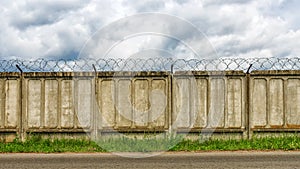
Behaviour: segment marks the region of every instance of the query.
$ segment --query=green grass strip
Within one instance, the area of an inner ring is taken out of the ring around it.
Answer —
[[[30,139],[24,142],[17,140],[13,142],[9,143],[0,142],[0,153],[52,153],[75,152],[134,152],[161,151],[169,150],[170,151],[226,151],[249,150],[300,150],[300,137],[296,136],[269,137],[259,138],[254,138],[247,140],[221,140],[215,139],[202,142],[195,140],[188,140],[184,139],[179,141],[175,139],[146,139],[118,138],[114,138],[98,141],[97,143],[89,140],[81,139],[43,139],[39,136],[34,136]]]
[[[251,150],[258,150],[262,151],[271,150],[300,150],[300,137],[294,136],[289,136],[287,137],[271,137],[259,138],[255,138],[248,140],[212,140],[206,141],[202,143],[199,143],[199,141],[184,140],[169,150],[172,151],[224,151]]]

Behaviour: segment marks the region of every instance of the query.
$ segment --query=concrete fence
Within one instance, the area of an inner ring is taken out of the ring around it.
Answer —
[[[251,73],[249,88],[250,92],[249,102],[250,106],[249,111],[250,121],[249,127],[251,132],[255,131],[259,132],[266,131],[300,131],[300,71],[259,71]]]
[[[178,132],[182,129],[198,132],[209,130],[213,130],[217,132],[246,132],[246,98],[247,100],[246,91],[246,81],[244,72],[234,71],[235,72],[228,71],[226,72],[179,72],[174,74],[173,90],[173,118],[177,118],[176,127]]]
[[[21,85],[21,81],[18,73],[0,73],[0,112],[1,110],[0,117],[0,132],[3,133],[2,138],[5,139],[9,140],[13,139],[16,135],[18,133],[20,133],[21,129],[21,119],[22,121],[21,112],[21,94],[20,89]]]
[[[93,137],[101,137],[101,133],[120,132],[184,132],[199,133],[212,132],[225,134],[236,133],[245,138],[251,137],[254,132],[289,132],[300,131],[300,71],[255,71],[250,74],[246,74],[241,71],[209,72],[204,71],[195,72],[177,72],[173,74],[169,72],[83,72],[79,73],[73,72],[60,72],[48,73],[44,72],[26,73],[0,73],[0,133],[1,138],[9,141],[17,137],[24,139],[28,133],[67,134],[82,134],[87,133]]]

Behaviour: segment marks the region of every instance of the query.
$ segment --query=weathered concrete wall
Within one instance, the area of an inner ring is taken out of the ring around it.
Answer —
[[[0,73],[0,132],[26,137],[25,133],[34,132],[63,133],[81,133],[85,132],[95,135],[102,132],[121,131],[133,132],[138,131],[172,131],[183,132],[188,131],[197,132],[208,131],[241,133],[245,136],[251,136],[251,132],[280,131],[300,131],[300,71],[255,71],[248,75],[239,71],[213,72],[177,72],[173,75],[169,72],[86,72],[78,73],[74,72],[48,73],[43,72],[35,73]]]
[[[202,131],[205,129],[209,129],[225,131],[245,131],[245,124],[246,118],[245,114],[246,88],[245,73],[236,71],[234,72],[178,72],[174,74],[173,83],[173,111],[172,118],[174,125],[173,127],[177,130],[187,129],[194,131]]]
[[[296,130],[296,131],[300,129],[300,71],[255,71],[251,74],[250,87],[250,127],[252,131],[277,131]]]
[[[170,89],[169,74],[165,72],[144,72],[140,73],[128,72],[101,72],[96,74],[91,72],[81,73],[23,73],[23,109],[22,107],[23,116],[22,124],[25,132],[88,132],[94,134],[93,132],[125,131],[163,131],[168,130],[170,112],[169,99]]]
[[[16,134],[20,132],[20,123],[21,113],[20,111],[21,107],[20,102],[21,102],[20,98],[21,94],[20,87],[20,83],[19,74],[17,73],[0,73],[0,132],[4,133],[8,133],[4,135],[1,135],[1,140],[4,140],[11,141],[15,138]]]
[[[138,73],[132,72],[103,72],[98,74],[97,85],[97,106],[99,111],[98,122],[98,129],[104,131],[111,130],[140,131],[154,131],[167,130],[169,125],[170,105],[169,101],[170,93],[170,78],[168,72],[142,72]]]
[[[39,131],[45,131],[49,132],[54,131],[66,131],[64,132],[73,131],[79,131],[91,129],[92,124],[93,114],[94,78],[93,74],[89,73],[82,74],[70,73],[25,73],[23,83],[23,118],[23,125],[26,131],[26,132]]]
[[[19,127],[20,109],[20,84],[19,75],[16,73],[1,73],[0,76],[0,130],[3,129],[11,129],[15,130]]]

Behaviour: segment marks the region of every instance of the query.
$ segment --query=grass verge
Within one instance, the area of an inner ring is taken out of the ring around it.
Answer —
[[[262,151],[277,150],[300,150],[300,137],[296,136],[269,137],[259,138],[254,138],[247,140],[209,140],[202,142],[184,139],[180,141],[173,139],[148,139],[142,139],[116,138],[101,140],[97,143],[89,140],[81,139],[44,139],[39,136],[33,136],[28,140],[24,142],[17,140],[10,143],[0,143],[0,153],[52,153],[75,152],[107,152],[108,149],[111,152],[141,152],[162,150],[175,151],[225,151],[248,150],[258,150]],[[162,145],[159,147],[156,145]],[[174,145],[176,146],[169,146]]]

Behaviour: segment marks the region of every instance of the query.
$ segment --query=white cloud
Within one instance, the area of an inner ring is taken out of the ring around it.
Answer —
[[[106,0],[46,0],[42,1],[36,0],[18,0],[14,1],[0,1],[0,59],[19,58],[33,59],[40,58],[48,58],[55,59],[64,58],[69,59],[76,58],[87,40],[98,30],[111,23],[121,18],[135,14],[146,12],[159,12],[176,16],[185,19],[194,25],[198,29],[205,34],[217,52],[218,56],[223,57],[270,57],[299,56],[300,20],[300,14],[297,14],[300,4],[298,0],[267,0],[263,1],[229,0],[225,1],[217,0],[213,1],[209,0],[168,0],[164,1],[154,0],[141,1],[121,0],[112,1]],[[114,54],[130,54],[139,53],[139,50],[146,50],[151,48],[169,52],[175,52],[182,57],[186,49],[183,44],[173,39],[159,38],[153,36],[152,39],[148,37],[140,39],[131,39],[121,46],[116,50]],[[191,40],[195,35],[185,27],[178,26],[170,29],[178,35],[185,41]],[[124,27],[116,27],[114,33],[110,38],[116,36],[120,33],[128,31],[125,24]],[[148,24],[143,24],[150,27],[149,30],[160,30],[165,28],[155,28]],[[112,44],[109,38],[107,39],[106,45]],[[197,46],[197,41],[191,41],[193,46]],[[105,44],[97,44],[101,47],[105,48]],[[122,53],[120,52],[126,50],[126,52]]]

